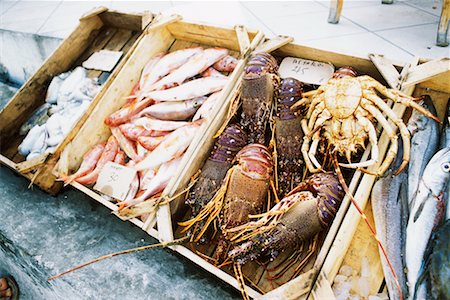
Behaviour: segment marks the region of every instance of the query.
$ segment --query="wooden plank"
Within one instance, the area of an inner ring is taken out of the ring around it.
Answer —
[[[448,75],[450,71],[450,57],[444,57],[446,58],[437,59],[427,62],[411,68],[406,79],[403,84],[403,86],[407,86],[416,84],[421,82],[426,81],[432,78],[447,74]],[[448,85],[450,82],[447,80]]]
[[[118,29],[112,37],[108,42],[103,48],[103,50],[118,51],[119,51],[126,45],[128,41],[132,36],[133,35],[132,31],[125,29]],[[88,75],[89,73],[89,77],[93,78],[97,77],[97,78],[101,75],[102,71],[98,70],[89,70]],[[123,55],[122,55],[121,59],[125,56]]]
[[[95,38],[88,48],[84,50],[74,64],[75,66],[79,66],[80,65],[86,60],[94,53],[104,48],[105,46],[114,35],[116,33],[117,29],[118,28],[108,27],[104,27],[97,31],[97,34]]]
[[[136,31],[141,31],[145,29],[149,25],[153,19],[153,14],[147,11],[140,13],[127,13],[109,10],[103,12],[99,14],[99,16],[103,23],[107,26],[129,30]]]
[[[143,37],[134,51],[121,70],[113,79],[112,76],[109,80],[114,79],[110,86],[104,93],[99,100],[88,120],[84,124],[77,135],[69,145],[63,150],[68,152],[68,170],[72,170],[77,169],[82,160],[83,155],[92,147],[100,142],[105,141],[111,134],[109,128],[102,122],[105,118],[122,107],[123,104],[127,101],[126,97],[135,83],[139,80],[141,70],[148,59],[157,53],[167,50],[167,49],[173,41],[173,38],[167,30],[163,29]]]
[[[279,36],[274,38],[266,40],[266,41],[257,47],[254,51],[255,52],[266,52],[270,53],[281,47],[290,43],[294,40],[292,37],[283,36]]]
[[[319,275],[315,284],[314,285],[313,289],[311,291],[311,298],[315,300],[320,300],[325,299],[330,300],[334,300],[335,298],[332,288],[330,283],[326,277],[323,273],[319,273]]]
[[[395,68],[390,60],[379,54],[369,54],[369,59],[373,62],[384,78],[390,87],[395,89],[399,88],[399,83],[400,75],[396,68]]]
[[[261,300],[282,299],[298,299],[305,296],[308,293],[312,286],[317,270],[311,268],[311,270],[286,283],[280,288],[275,289],[255,299]]]
[[[241,56],[244,57],[247,55],[250,50],[250,41],[247,30],[244,25],[238,25],[234,27],[236,28],[235,29],[238,40]]]
[[[173,34],[175,38],[208,45],[208,46],[221,47],[227,48],[235,51],[239,51],[239,43],[236,35],[233,28],[222,28],[216,27],[200,24],[190,23],[182,21],[168,25],[169,31]],[[257,32],[249,31],[249,36],[252,41]]]
[[[41,67],[36,72],[22,87],[16,94],[0,112],[0,135],[2,139],[16,133],[21,124],[26,120],[30,113],[40,105],[43,101],[43,96],[52,77],[67,70],[78,57],[80,50],[87,48],[94,38],[91,33],[101,27],[102,23],[98,17],[93,17],[81,22],[81,23],[67,39],[63,41],[59,47],[46,59]],[[30,101],[31,96],[36,100]]]

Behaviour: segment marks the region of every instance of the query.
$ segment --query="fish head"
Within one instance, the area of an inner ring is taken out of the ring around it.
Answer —
[[[444,189],[447,183],[450,178],[450,146],[437,152],[432,158],[425,169],[424,173],[422,178],[427,187],[431,190],[434,195],[439,195]]]
[[[417,132],[421,131],[426,130],[429,122],[433,122],[433,120],[429,119],[429,118],[418,111],[414,110],[408,122],[408,123],[407,127],[413,137]],[[419,102],[419,104],[429,111],[434,115],[437,115],[436,110],[433,104],[431,97],[427,95],[425,95],[422,101]]]

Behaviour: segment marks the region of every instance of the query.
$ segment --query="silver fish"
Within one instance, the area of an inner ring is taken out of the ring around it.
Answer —
[[[221,95],[221,91],[214,93],[210,95],[193,117],[192,121],[195,121],[202,118],[208,118],[211,113],[211,112]]]
[[[450,101],[448,101],[447,106],[446,115],[444,123],[443,130],[441,136],[440,144],[440,148],[450,147]],[[446,207],[446,214],[445,218],[446,220],[450,219],[450,184],[447,184],[447,189],[444,196]]]
[[[181,120],[185,120],[193,116],[199,108],[204,103],[207,98],[206,96],[200,97],[185,101],[165,102],[157,103],[148,107],[139,113],[138,116],[148,115],[155,118],[162,120],[175,120],[173,121]]]
[[[434,155],[424,170],[422,179],[420,180],[419,187],[412,203],[407,229],[406,250],[405,249],[407,274],[410,299],[426,299],[426,290],[424,285],[418,286],[416,295],[415,291],[415,287],[419,277],[425,251],[432,232],[442,220],[445,212],[443,198],[443,194],[450,177],[450,146],[441,150]]]
[[[411,202],[419,186],[419,179],[422,177],[425,167],[435,153],[438,149],[439,133],[439,124],[433,120],[427,117],[416,110],[414,110],[408,123],[408,128],[412,135],[411,142],[411,151],[408,169],[408,205],[411,210]],[[427,95],[423,101],[422,105],[433,114],[436,115],[436,111],[430,97]]]
[[[33,113],[30,117],[21,127],[19,133],[21,135],[26,135],[31,129],[37,125],[41,125],[45,123],[49,117],[49,110],[52,106],[48,103],[45,103],[33,112]]]
[[[380,241],[385,248],[388,257],[391,263],[401,288],[403,296],[407,294],[406,276],[404,269],[403,255],[405,247],[406,233],[406,227],[408,214],[406,181],[407,175],[403,172],[397,176],[393,176],[393,172],[398,169],[402,161],[403,152],[400,145],[396,160],[393,165],[387,172],[387,176],[379,178],[374,185],[371,196],[372,205],[377,235]],[[394,277],[384,256],[381,249],[379,249],[384,274],[389,294],[389,298],[398,300],[400,297]]]

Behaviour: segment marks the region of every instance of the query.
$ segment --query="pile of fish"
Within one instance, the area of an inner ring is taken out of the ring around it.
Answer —
[[[450,156],[450,129],[449,124],[450,112],[447,108],[446,122],[440,135],[440,129],[438,124],[421,114],[414,111],[408,123],[408,127],[412,136],[411,157],[408,172],[397,176],[392,176],[392,170],[388,176],[381,178],[376,182],[372,192],[372,203],[377,233],[386,250],[393,267],[402,291],[403,298],[414,299],[430,299],[432,290],[444,290],[443,282],[449,283],[450,278],[449,251],[443,252],[442,248],[435,247],[439,253],[434,253],[430,247],[432,234],[440,228],[443,221],[450,218],[449,200]],[[381,254],[383,269],[389,293],[391,299],[399,299],[400,297],[395,280],[385,260]],[[431,257],[440,257],[441,267],[432,269],[426,267],[425,263]],[[426,96],[423,105],[434,114],[436,113],[431,99]],[[450,299],[450,294],[448,288],[445,294],[440,294],[440,299]],[[394,163],[393,171],[401,162],[402,153],[398,153],[398,160]],[[440,230],[442,236],[448,235],[449,225]],[[443,240],[446,244],[448,249],[448,241]]]
[[[48,88],[46,96],[45,103],[36,110],[29,119],[20,129],[20,135],[27,135],[18,148],[19,153],[28,160],[36,157],[44,153],[52,153],[87,109],[93,99],[100,89],[100,85],[93,79],[87,78],[87,70],[81,67],[78,67],[73,70],[59,75],[53,78]]]
[[[225,74],[234,70],[237,60],[228,54],[228,50],[221,48],[188,48],[165,54],[159,54],[150,59],[143,69],[139,82],[134,86],[128,100],[122,108],[108,116],[104,121],[110,128],[112,134],[107,143],[94,146],[86,155],[78,171],[74,174],[63,178],[68,183],[72,181],[87,185],[95,184],[101,170],[107,162],[111,161],[134,168],[137,172],[126,199],[120,199],[120,212],[125,212],[125,208],[136,205],[157,196],[162,192],[177,169],[185,152],[204,121],[210,116],[212,109],[221,95],[221,91],[229,81]]]

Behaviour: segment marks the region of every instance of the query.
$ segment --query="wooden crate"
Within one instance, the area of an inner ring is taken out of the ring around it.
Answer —
[[[0,112],[0,161],[29,179],[44,190],[53,194],[57,193],[62,187],[61,182],[56,182],[56,177],[50,172],[62,151],[75,135],[84,123],[123,65],[127,60],[145,28],[153,20],[153,14],[149,13],[132,14],[109,10],[103,6],[93,10],[81,17],[79,25],[59,46]],[[102,49],[123,51],[122,58],[111,73],[91,70],[87,73],[90,78],[100,77],[107,78],[100,91],[92,101],[84,115],[80,118],[71,131],[58,146],[53,154],[44,154],[34,159],[27,161],[19,154],[17,149],[24,137],[18,134],[21,125],[26,122],[35,109],[45,102],[45,95],[49,84],[53,77],[59,74],[70,70],[78,66],[92,54]]]
[[[357,210],[346,197],[343,203],[348,209],[329,251],[321,261],[322,264],[316,266],[320,271],[311,293],[313,299],[335,299],[332,287],[334,279],[342,265],[348,265],[358,272],[361,268],[362,257],[366,257],[369,263],[370,269],[369,287],[371,295],[379,292],[383,288],[384,277],[377,242],[371,234],[367,225]],[[432,61],[416,59],[406,68],[403,68],[402,72],[404,79],[401,90],[416,97],[427,94],[431,96],[439,117],[442,121],[445,117],[447,103],[450,97],[450,87],[448,80],[450,73],[450,58],[445,58]],[[366,174],[359,174],[360,180],[356,189],[353,193],[354,197],[367,216],[370,223],[374,225],[374,221],[370,199],[371,190],[376,180],[374,176]],[[398,77],[392,66],[379,56],[371,56],[374,64],[369,67],[374,71],[378,68],[389,85],[394,86]],[[382,131],[380,139],[380,154],[384,155],[389,144],[387,136]],[[408,111],[401,105],[395,104],[393,109],[399,117],[409,116]],[[377,169],[377,165],[372,168]]]
[[[338,233],[343,221],[349,207],[349,199],[345,198],[332,225],[324,238],[320,247],[314,258],[305,268],[302,274],[279,287],[274,289],[269,281],[265,279],[265,270],[255,264],[247,264],[243,269],[244,275],[253,282],[253,287],[246,286],[247,293],[253,298],[264,299],[289,299],[306,298],[317,279],[325,262],[330,263],[334,261],[334,255],[328,255],[330,248]],[[360,73],[369,75],[385,84],[393,78],[383,79],[384,69],[380,72],[369,59],[344,55],[303,46],[292,43],[284,45],[277,40],[268,40],[256,50],[269,52],[275,50],[272,54],[279,59],[288,56],[326,62],[330,62],[337,68],[344,66],[354,66]],[[214,143],[213,136],[222,125],[229,109],[229,101],[221,109],[216,118],[203,137],[182,174],[167,196],[175,195],[188,184],[192,175],[200,169],[209,155]],[[166,210],[160,209],[158,215],[159,238],[163,243],[181,237],[180,228],[176,225],[181,219],[176,209],[183,205],[184,199],[179,197],[176,204],[172,203],[170,209],[168,205]],[[239,290],[239,284],[235,279],[231,269],[223,270],[208,262],[189,248],[182,245],[170,247]],[[449,92],[450,87],[445,85],[445,77],[440,76],[421,84],[421,88],[441,89],[446,88],[445,92]],[[326,299],[332,294],[330,286],[322,287],[315,285],[314,292],[317,299]],[[348,187],[353,193],[359,185],[361,189],[362,176],[361,172],[355,172]],[[412,78],[406,83],[410,84],[422,77],[418,75],[416,79]],[[402,64],[397,63],[394,69],[401,69]],[[370,152],[366,152],[362,159],[366,159]],[[435,72],[428,75],[432,77],[436,75]],[[403,115],[403,111],[398,111],[399,115]],[[338,246],[334,251],[342,250]],[[446,94],[439,96],[445,98]],[[228,100],[232,100],[232,94]],[[167,212],[171,209],[171,213]]]
[[[236,82],[241,75],[245,64],[245,58],[252,47],[256,46],[263,37],[261,32],[247,32],[244,27],[226,28],[182,21],[180,16],[175,15],[156,20],[148,27],[128,60],[120,71],[116,75],[108,90],[103,93],[92,113],[73,140],[67,144],[54,171],[56,173],[68,174],[78,168],[82,161],[83,155],[95,145],[108,139],[111,134],[110,129],[104,123],[105,117],[118,110],[127,101],[126,97],[130,94],[131,89],[141,76],[141,71],[150,58],[159,53],[173,51],[193,47],[221,47],[229,49],[229,53],[239,59],[236,69],[229,76],[229,83],[224,87],[221,98],[216,104],[212,111],[214,116],[231,93],[232,95],[236,88]],[[178,178],[187,163],[191,161],[192,153],[210,125],[211,118],[209,122],[204,123],[188,148],[179,168],[178,174],[175,174],[162,194],[161,198],[165,197],[171,189],[177,189]],[[117,206],[102,197],[97,191],[73,181],[71,185],[109,208],[113,211],[117,211]],[[147,232],[154,237],[158,238],[164,228],[155,229],[156,215],[151,218],[147,218],[145,224],[142,220],[135,218],[129,220]],[[165,214],[159,210],[157,214]],[[165,206],[161,210],[168,210]]]

